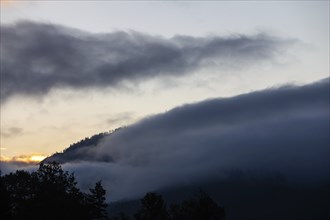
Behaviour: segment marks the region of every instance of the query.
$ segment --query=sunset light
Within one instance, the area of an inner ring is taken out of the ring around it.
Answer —
[[[46,156],[41,154],[35,154],[31,155],[22,155],[11,157],[9,157],[1,156],[1,161],[6,162],[13,162],[28,163],[32,163],[32,164],[41,162],[42,160],[46,158]]]
[[[39,162],[46,158],[46,156],[42,155],[33,155],[35,156],[31,156],[30,159],[29,157],[30,161],[35,162]]]

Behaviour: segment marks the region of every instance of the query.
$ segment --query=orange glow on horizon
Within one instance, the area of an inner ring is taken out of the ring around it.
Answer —
[[[16,162],[25,163],[36,164],[40,162],[44,159],[46,158],[46,156],[42,154],[34,154],[30,155],[21,155],[12,157],[8,157],[2,156],[0,158],[1,161],[6,162]]]
[[[34,155],[29,158],[31,160],[29,161],[38,162],[39,162],[45,159],[47,157],[43,155]]]

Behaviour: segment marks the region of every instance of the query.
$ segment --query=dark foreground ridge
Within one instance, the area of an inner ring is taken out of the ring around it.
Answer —
[[[29,172],[22,170],[18,170],[14,173],[12,173],[2,176],[0,181],[1,187],[1,220],[39,219],[57,220],[60,219],[107,219],[106,205],[105,198],[106,192],[102,186],[101,181],[97,182],[93,188],[89,189],[89,193],[82,192],[78,187],[74,175],[62,170],[61,166],[55,162],[48,164],[41,163],[37,171]]]
[[[97,182],[93,188],[89,189],[89,193],[84,193],[78,188],[74,175],[62,170],[61,166],[57,162],[47,164],[41,163],[38,170],[33,172],[29,172],[21,170],[2,176],[0,180],[1,202],[1,220],[10,220],[31,219],[42,220],[46,219],[51,220],[65,219],[100,220],[106,219],[117,220],[127,220],[133,218],[136,220],[225,220],[225,214],[224,208],[219,206],[209,195],[200,190],[195,196],[180,203],[167,206],[161,195],[154,193],[147,193],[141,201],[140,209],[133,215],[128,214],[121,212],[116,216],[110,218],[106,210],[107,206],[105,199],[106,192],[102,186],[101,181]]]

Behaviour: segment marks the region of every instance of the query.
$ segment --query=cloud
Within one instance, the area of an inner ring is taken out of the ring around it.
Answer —
[[[159,189],[176,185],[220,178],[229,170],[240,170],[270,173],[277,173],[284,176],[289,182],[301,183],[315,183],[329,180],[330,131],[329,118],[330,83],[329,78],[318,82],[303,86],[288,86],[249,93],[229,98],[219,98],[182,106],[162,114],[155,115],[120,130],[107,137],[96,146],[85,152],[91,158],[91,162],[71,163],[64,164],[65,168],[74,171],[82,185],[90,184],[91,180],[102,179],[108,190],[112,200],[123,199],[128,197],[140,196],[147,191]],[[111,156],[113,162],[92,162],[94,159]]]
[[[14,24],[1,24],[1,64],[2,84],[1,89],[2,101],[6,101],[10,97],[16,95],[25,95],[42,96],[54,88],[68,87],[73,89],[115,87],[128,80],[133,81],[140,81],[147,78],[163,76],[181,76],[195,71],[205,66],[216,65],[220,67],[240,67],[269,59],[283,53],[285,49],[296,41],[285,39],[281,39],[264,34],[259,34],[251,36],[243,35],[234,35],[225,37],[211,36],[207,37],[175,36],[171,38],[165,38],[132,31],[128,32],[119,31],[99,34],[94,34],[62,26],[28,21],[24,21]]]
[[[7,138],[12,137],[19,136],[23,134],[23,129],[18,127],[11,127],[9,128],[3,128],[4,131],[1,131],[1,136]]]

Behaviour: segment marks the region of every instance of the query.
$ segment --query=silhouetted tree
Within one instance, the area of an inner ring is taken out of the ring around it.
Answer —
[[[183,220],[184,218],[184,214],[182,212],[181,205],[177,204],[171,204],[169,210],[169,219],[172,220]]]
[[[225,220],[225,215],[224,208],[219,206],[208,194],[200,190],[194,197],[184,201],[179,205],[172,205],[170,208],[170,219],[173,220]]]
[[[84,196],[82,192],[76,187],[77,183],[73,174],[69,174],[67,171],[63,171],[61,167],[58,163],[52,162],[54,163],[45,164],[41,163],[38,170],[34,173],[38,179],[38,189],[35,200],[35,206],[40,209],[39,214],[41,218],[48,219],[71,218],[86,218],[88,215],[84,202]],[[60,210],[55,213],[54,214],[54,210]]]
[[[41,163],[38,170],[34,172],[18,171],[6,175],[1,178],[1,202],[5,201],[2,196],[9,195],[9,206],[4,204],[3,209],[10,209],[5,212],[1,212],[2,217],[6,213],[10,216],[5,216],[0,219],[46,219],[50,220],[67,219],[79,219],[84,220],[101,219],[105,219],[106,215],[105,207],[105,191],[99,181],[93,190],[91,190],[91,195],[87,194],[83,194],[77,186],[74,175],[62,170],[60,164],[54,163],[45,164]],[[88,202],[92,198],[93,203],[92,205]],[[92,213],[99,213],[99,216],[92,215]]]
[[[168,215],[167,212],[165,203],[161,195],[157,195],[156,193],[147,193],[143,199],[141,199],[142,208],[135,214],[135,218],[138,220],[166,220]]]
[[[105,195],[106,195],[106,191],[102,186],[101,181],[100,181],[96,183],[94,188],[90,189],[90,195],[87,195],[87,201],[90,207],[90,215],[91,215],[93,219],[98,220],[108,219],[106,209],[107,207]]]
[[[36,190],[38,183],[36,176],[31,174],[28,172],[20,170],[13,173],[3,176],[3,183],[6,189],[9,194],[10,206],[10,213],[12,219],[21,219],[25,216],[28,217],[33,214],[33,204],[35,200],[36,196]]]
[[[33,172],[29,172],[21,170],[0,177],[1,209],[1,220],[5,219],[12,220],[20,219],[55,220],[77,219],[82,220],[103,220],[108,219],[106,210],[107,206],[106,201],[106,191],[99,180],[94,187],[90,189],[90,193],[82,193],[78,187],[74,175],[69,173],[61,168],[60,164],[55,162],[46,164],[41,163],[38,170]],[[180,204],[172,204],[168,211],[162,196],[155,193],[147,193],[141,200],[141,208],[134,216],[136,220],[225,220],[225,215],[224,208],[219,206],[206,192],[199,191],[194,197],[184,201]],[[129,216],[123,213],[113,219],[115,220],[128,220]]]
[[[114,220],[129,220],[130,218],[128,215],[122,212],[119,214],[120,215],[113,218],[111,219]]]
[[[167,212],[165,203],[161,196],[154,193],[147,193],[141,201],[142,207],[134,216],[136,220],[225,220],[225,215],[224,208],[219,206],[208,194],[200,190],[195,196],[182,202],[181,204],[172,204]]]
[[[10,213],[10,195],[6,187],[5,186],[2,175],[0,170],[0,197],[1,195],[0,204],[0,219],[10,219],[11,214]]]

